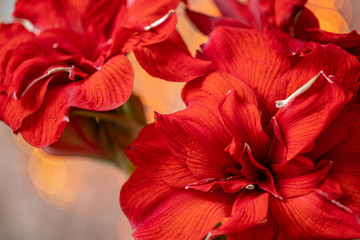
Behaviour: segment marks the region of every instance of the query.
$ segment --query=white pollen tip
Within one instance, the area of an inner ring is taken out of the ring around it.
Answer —
[[[287,103],[287,101],[285,100],[277,100],[276,102],[275,100],[276,106],[276,108],[280,108],[284,107]]]
[[[37,28],[35,26],[32,22],[26,19],[17,19],[19,20],[16,20],[22,24],[24,28],[30,32],[35,33],[33,34],[38,35],[42,32]]]
[[[58,43],[54,43],[52,46],[52,48],[56,49],[58,47]]]
[[[188,190],[189,188],[189,186],[185,186],[185,189]]]
[[[70,73],[74,66],[70,67],[56,67],[47,71],[46,73],[39,77],[33,80],[25,89],[21,94],[20,97],[23,97],[29,90],[29,89],[33,86],[38,82],[53,74],[61,72],[66,72]]]
[[[13,96],[15,100],[18,100],[17,94],[18,93],[14,92]]]
[[[209,240],[211,236],[211,232],[209,232],[207,236],[206,236],[204,240]]]
[[[255,189],[255,185],[251,184],[249,184],[245,187],[247,190],[251,190]]]
[[[64,116],[63,120],[68,123],[70,122],[70,120],[68,116]]]
[[[144,27],[144,30],[147,31],[148,31],[160,25],[166,21],[169,17],[171,14],[175,12],[174,10],[170,10],[166,15],[149,25]]]

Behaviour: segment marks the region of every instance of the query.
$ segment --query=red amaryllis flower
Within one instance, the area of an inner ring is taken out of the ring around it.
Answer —
[[[45,147],[56,141],[64,130],[71,107],[97,111],[105,111],[114,109],[122,105],[129,97],[132,91],[133,81],[133,72],[130,61],[123,55],[135,47],[150,44],[165,40],[174,29],[176,22],[176,15],[168,11],[175,8],[179,1],[173,0],[156,2],[140,0],[132,1],[96,0],[82,1],[68,0],[59,2],[54,0],[19,0],[16,4],[14,16],[24,23],[0,24],[0,119],[6,122],[12,129],[16,133],[20,132],[26,141],[37,147]],[[27,27],[33,31],[26,30],[23,25]]]
[[[356,58],[334,45],[325,46],[319,45],[299,56],[290,57],[280,49],[286,36],[275,38],[264,32],[219,27],[215,30],[205,47],[203,57],[213,61],[219,70],[208,76],[188,83],[183,92],[183,97],[188,106],[185,110],[168,115],[157,114],[155,123],[144,128],[137,139],[128,147],[127,154],[132,162],[138,167],[122,189],[119,202],[135,231],[133,235],[135,239],[212,239],[224,234],[230,239],[350,239],[360,237],[359,215],[360,211],[360,111],[359,106],[354,104],[354,94],[359,86],[354,82],[360,72],[360,67]]]
[[[305,7],[306,0],[295,0],[291,1],[287,0],[249,0],[246,4],[235,0],[213,0],[223,16],[217,17],[210,16],[196,12],[187,9],[187,13],[189,17],[199,30],[208,35],[217,26],[228,26],[244,28],[251,28],[260,30],[265,29],[271,29],[276,28],[293,36],[304,40],[322,43],[332,43],[341,47],[356,56],[360,56],[360,35],[355,31],[345,34],[339,34],[327,32],[320,29],[318,20],[312,12]]]

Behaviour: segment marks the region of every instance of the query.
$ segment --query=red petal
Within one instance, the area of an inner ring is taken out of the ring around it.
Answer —
[[[305,155],[309,157],[312,159],[317,159],[332,149],[337,146],[347,138],[349,133],[349,126],[347,117],[343,114],[339,114],[339,116],[332,122],[330,126],[319,135],[316,139],[314,143],[315,144],[314,149],[310,152]]]
[[[18,0],[15,6],[15,10],[13,14],[16,18],[23,18],[29,20],[40,28],[42,29],[47,28],[59,27],[60,28],[67,28],[72,27],[79,32],[82,30],[82,24],[80,16],[83,16],[89,5],[90,1],[81,2],[81,5],[77,1],[69,0],[65,0],[60,4],[54,0]]]
[[[57,30],[55,31],[46,31],[36,37],[26,39],[26,41],[18,42],[18,45],[12,44],[6,45],[4,49],[2,49],[1,55],[4,56],[0,61],[1,67],[5,70],[2,73],[4,78],[3,85],[9,95],[15,94],[19,98],[24,95],[28,88],[36,82],[46,78],[46,73],[58,67],[71,67],[72,64],[80,65],[80,60],[84,58],[79,45],[81,45],[79,35],[67,30]],[[11,43],[16,43],[16,38],[11,41]]]
[[[186,186],[186,189],[193,189],[198,190],[203,192],[207,192],[212,191],[216,189],[221,188],[223,189],[225,193],[234,193],[238,192],[245,187],[250,184],[249,180],[242,178],[238,176],[231,176],[225,179],[216,179],[212,178],[204,179],[191,183]]]
[[[119,17],[113,33],[112,44],[110,54],[122,53],[127,53],[135,48],[149,45],[164,41],[168,38],[170,34],[174,31],[177,21],[176,13],[174,11],[180,1],[181,0],[169,0],[159,1],[155,3],[150,1],[142,0],[136,0],[131,3],[126,12],[125,12]]]
[[[180,158],[180,159],[173,155],[171,151],[167,147],[165,140],[160,132],[156,129],[154,123],[143,128],[138,137],[126,150],[127,155],[134,165],[142,168],[146,168],[146,171],[151,172],[157,172],[157,177],[162,178],[161,182],[165,182],[171,187],[184,189],[190,183],[197,182],[199,178],[195,178],[189,169],[185,160]]]
[[[307,30],[313,28],[319,28],[319,22],[315,15],[307,8],[305,6],[297,18],[294,24],[293,29],[295,36],[302,39],[309,40],[307,35],[306,37],[306,34]]]
[[[299,81],[292,80],[293,83],[287,88],[286,94],[290,94],[295,91],[310,79],[321,71],[323,71],[326,76],[330,76],[330,79],[353,91],[355,93],[357,93],[357,86],[356,82],[360,76],[360,64],[356,57],[353,56],[337,46],[330,44],[328,45],[322,45],[315,47],[308,53],[302,56],[302,59],[294,67],[290,72],[292,76],[282,76],[288,78],[303,78],[307,77],[308,79],[303,79]]]
[[[276,220],[279,224],[281,229],[293,237],[300,239],[345,239],[360,238],[360,224],[354,214],[348,212],[344,210],[328,200],[320,194],[314,192],[302,197],[291,198],[281,201],[270,197],[270,208]]]
[[[110,59],[103,67],[88,78],[87,81],[77,81],[69,85],[69,90],[74,88],[77,90],[77,94],[71,95],[73,104],[72,106],[75,107],[98,111],[106,111],[114,109],[122,105],[130,96],[132,91],[134,74],[131,64],[127,58],[121,54]]]
[[[150,24],[161,18],[171,10],[174,10],[179,4],[180,0],[165,0],[154,2],[146,0],[137,0],[133,1],[126,14],[127,18],[126,21],[128,26],[132,24],[137,26],[140,22],[143,24],[149,25]]]
[[[196,79],[187,83],[184,88],[182,92],[182,97],[187,105],[193,102],[203,98],[210,97],[217,99],[220,101],[223,99],[226,93],[233,89],[237,92],[239,96],[244,99],[248,102],[256,104],[257,102],[256,96],[251,88],[250,88],[244,83],[239,79],[225,72],[220,71],[216,71],[203,78]]]
[[[24,60],[28,55],[25,54],[20,57],[16,56],[11,59],[12,61],[10,62],[8,67],[9,69],[4,82],[4,86],[10,96],[13,95],[17,100],[27,94],[27,91],[35,85],[39,85],[47,82],[48,76],[52,75],[59,72],[65,72],[69,76],[72,68],[65,63],[65,61],[69,59],[60,58],[52,59],[44,56],[40,56],[34,57],[30,59]],[[20,64],[16,65],[21,59],[23,60]],[[67,82],[66,80],[70,81],[68,77],[63,83]],[[13,69],[17,69],[12,72],[9,72]],[[62,60],[64,63],[61,63]]]
[[[17,23],[13,23],[9,24],[0,23],[0,32],[1,36],[0,41],[0,47],[2,48],[7,44],[11,42],[18,44],[24,41],[28,38],[31,38],[35,35],[32,33],[27,31],[22,24]]]
[[[283,198],[287,198],[291,197],[302,196],[307,194],[318,188],[327,176],[327,174],[332,165],[328,160],[323,160],[318,163],[316,167],[309,164],[310,159],[304,159],[299,157],[299,159],[294,159],[285,163],[271,166],[271,171],[275,180],[275,184],[279,190],[280,194]]]
[[[121,190],[120,197],[120,203],[122,210],[129,220],[133,229],[136,230],[156,209],[158,202],[162,201],[163,199],[167,199],[170,194],[176,191],[176,189],[173,189],[163,182],[163,179],[157,174],[153,174],[156,173],[148,170],[149,169],[138,168],[131,176],[129,180],[124,184]]]
[[[247,102],[247,99],[244,99],[238,95],[235,91],[230,91],[226,96],[219,108],[220,113],[226,127],[231,135],[239,142],[245,143],[249,145],[253,153],[255,158],[260,161],[265,157],[269,148],[269,143],[270,139],[262,129],[260,116],[258,107],[256,102]]]
[[[214,62],[215,67],[231,74],[239,78],[251,88],[256,90],[259,104],[263,113],[263,126],[267,126],[271,118],[276,112],[274,102],[278,99],[285,98],[302,86],[310,79],[322,70],[327,75],[332,75],[339,80],[335,80],[355,92],[355,81],[359,76],[360,65],[356,58],[343,50],[333,45],[319,46],[314,49],[308,54],[301,56],[300,60],[294,67],[293,58],[286,52],[290,49],[287,44],[289,37],[279,32],[278,40],[272,31],[263,33],[251,30],[231,28],[217,27],[212,34],[208,43],[205,45],[203,59],[209,59]],[[282,49],[278,48],[282,45]]]
[[[105,21],[114,18],[114,13],[110,12],[115,10],[115,13],[121,6],[125,6],[125,1],[107,1],[85,0],[80,2],[76,0],[65,0],[60,3],[55,0],[20,0],[17,1],[13,15],[17,18],[22,18],[30,20],[40,30],[52,28],[66,28],[74,30],[75,32],[82,33],[87,25],[96,28],[96,24],[104,24],[104,22],[99,21],[96,23],[96,17],[98,20],[100,15]],[[92,15],[92,11],[96,11],[97,15]],[[98,33],[98,35],[102,33]]]
[[[217,236],[228,234],[236,233],[246,229],[253,226],[266,219],[268,211],[268,202],[269,194],[254,190],[255,191],[242,190],[238,195],[234,203],[231,213],[231,215],[224,225],[221,226],[210,232],[210,239],[213,239]]]
[[[203,14],[186,9],[186,13],[189,18],[195,25],[200,31],[206,35],[208,35],[218,26],[225,26],[234,27],[245,28],[249,28],[249,26],[239,21],[232,18],[220,17],[214,17]]]
[[[179,161],[186,162],[189,168],[194,175],[200,179],[211,178],[216,178],[220,179],[228,177],[228,174],[223,171],[224,169],[235,168],[239,165],[224,150],[231,140],[231,139],[223,125],[217,109],[217,102],[212,102],[210,98],[208,102],[198,102],[191,105],[185,110],[169,115],[157,115],[155,124],[158,132],[162,134],[163,142],[167,145],[169,150]]]
[[[168,38],[170,34],[174,31],[177,21],[177,17],[175,12],[171,11],[164,16],[158,20],[162,23],[151,23],[150,25],[146,25],[142,23],[138,23],[134,26],[121,26],[116,29],[114,33],[110,54],[123,54],[129,52],[135,48],[149,45],[164,41]]]
[[[196,191],[189,190],[188,192],[177,192],[165,198],[156,208],[151,216],[145,220],[145,222],[134,232],[133,237],[136,239],[149,240],[160,239],[158,240],[181,239],[189,239],[200,240],[204,238],[207,234],[212,229],[224,218],[230,216],[231,207],[235,199],[233,195],[227,194],[213,194],[203,193]]]
[[[217,27],[212,34],[209,41],[204,48],[204,59],[211,59],[218,68],[231,74],[241,80],[251,88],[256,90],[258,101],[262,109],[266,127],[274,111],[274,97],[278,94],[277,89],[281,84],[281,92],[285,92],[283,87],[287,85],[282,83],[280,77],[290,70],[291,64],[289,57],[276,52],[271,46],[266,35],[257,31],[242,29]],[[272,110],[270,114],[268,110]],[[243,44],[238,44],[240,42]]]
[[[282,30],[288,32],[292,26],[293,26],[295,17],[298,13],[299,11],[303,9],[305,4],[308,1],[304,0],[282,0],[278,1],[274,0],[274,8],[276,25]]]
[[[255,160],[252,154],[251,150],[248,145],[245,144],[241,158],[238,160],[240,163],[242,167],[241,171],[242,175],[248,179],[253,183],[257,185],[262,189],[272,194],[273,196],[281,198],[280,194],[278,192],[275,187],[274,180],[272,175],[268,168],[265,167]]]
[[[270,124],[269,125],[270,130],[269,131],[272,137],[271,136],[271,141],[269,149],[269,151],[266,158],[263,162],[264,165],[268,166],[271,164],[280,164],[286,162],[286,146],[285,148],[284,142],[281,131],[275,118],[276,117],[273,117]]]
[[[0,118],[9,125],[12,129],[12,131],[17,132],[22,125],[23,120],[27,117],[32,114],[39,109],[43,101],[44,97],[46,93],[47,87],[52,78],[49,78],[37,88],[34,87],[29,89],[29,91],[24,96],[19,99],[15,99],[4,94],[1,94],[2,100],[0,101],[1,109],[2,109]]]
[[[345,209],[350,209],[341,203],[342,202],[339,202],[344,200],[344,193],[341,186],[339,182],[334,179],[328,173],[328,176],[324,182],[323,182],[319,188],[315,190],[318,193],[324,196],[329,200],[333,202],[338,204],[338,205],[343,207]]]
[[[356,211],[360,214],[360,168],[359,164],[360,148],[360,120],[359,107],[357,106],[352,109],[346,115],[349,125],[349,130],[346,138],[343,142],[333,149],[327,153],[324,157],[334,162],[334,166],[329,173],[329,176],[333,177],[340,185],[345,194],[345,198],[341,199],[342,203],[350,207]]]
[[[253,4],[257,7],[258,7],[256,3],[254,4],[252,3],[256,1],[250,1],[250,3],[251,4],[246,5],[240,3],[236,0],[214,0],[214,1],[216,5],[224,16],[236,19],[240,21],[242,23],[247,25],[256,27],[260,29],[261,28],[261,24],[260,19],[258,16],[254,16],[254,15],[258,15],[258,9],[253,8]],[[251,11],[255,9],[255,12]],[[249,10],[249,5],[250,5],[250,9]]]
[[[336,117],[348,102],[352,96],[351,92],[343,88],[329,79],[322,72],[298,90],[302,92],[296,92],[283,102],[279,101],[278,103],[284,103],[285,105],[275,116],[281,129],[287,150],[287,160],[291,159],[298,154],[308,151],[308,149],[319,135]],[[308,89],[302,88],[306,86],[309,87]],[[289,104],[285,102],[290,101]]]
[[[65,127],[66,117],[70,111],[70,107],[75,107],[89,110],[102,111],[112,110],[122,105],[129,97],[131,93],[133,84],[133,71],[130,62],[125,56],[120,55],[111,59],[105,64],[101,70],[95,73],[86,79],[67,84],[64,87],[60,86],[50,89],[45,96],[44,103],[38,111],[25,119],[23,125],[20,130],[25,140],[34,146],[39,147],[45,147],[56,141],[60,136]]]
[[[180,209],[180,213],[174,212],[171,214],[173,207],[168,205],[176,202],[178,198],[184,195],[188,196],[184,200],[179,199],[180,203],[174,205],[180,207],[186,201],[190,201],[200,195],[195,191],[190,190],[185,191],[185,184],[198,180],[190,175],[190,171],[186,166],[186,162],[181,162],[169,152],[160,134],[153,124],[147,126],[140,132],[139,136],[129,147],[126,152],[131,161],[138,166],[138,168],[127,183],[123,186],[120,198],[123,211],[129,218],[134,230],[141,226],[139,230],[134,234],[153,234],[146,232],[153,228],[167,228],[169,223],[176,222],[177,214],[181,214],[181,211],[186,212],[192,204],[185,203],[184,210]],[[234,200],[234,198],[223,195],[219,197],[216,195],[212,195],[216,198],[220,198],[219,205],[223,206],[223,201]],[[213,202],[212,197],[204,196],[205,203],[200,202],[200,209],[202,204],[206,205],[208,201]],[[150,224],[154,221],[166,221],[167,224],[162,223],[158,225]],[[171,216],[160,216],[164,214],[163,209],[170,207],[166,211]],[[210,229],[225,216],[222,216],[220,219],[209,225]],[[194,234],[197,226],[193,226],[195,229],[188,234]],[[141,224],[148,225],[152,225],[149,227],[142,227]],[[171,187],[181,188],[184,190],[177,190]],[[226,207],[230,213],[231,205]],[[178,225],[175,231],[181,230]],[[203,210],[199,210],[199,214],[202,214]],[[187,225],[188,221],[181,223]],[[175,195],[169,195],[175,191]],[[205,235],[210,230],[206,230]],[[153,237],[156,239],[161,236]],[[188,218],[191,215],[187,214]]]
[[[79,38],[75,33],[64,30],[46,31],[35,38],[33,34],[26,33],[24,29],[15,24],[1,29],[1,34],[5,36],[13,36],[15,30],[23,39],[16,37],[11,38],[1,50],[0,59],[2,86],[8,99],[2,102],[4,113],[2,119],[10,125],[13,131],[17,131],[21,126],[23,119],[38,110],[42,103],[50,81],[57,83],[58,80],[64,84],[71,82],[74,74],[82,78],[88,75],[75,67],[68,65],[82,61],[82,54],[77,47]],[[53,47],[55,43],[58,47]]]
[[[331,43],[332,43],[344,49],[352,54],[356,56],[360,56],[360,48],[358,44],[360,40],[360,35],[354,30],[349,33],[342,34],[327,32],[322,30],[318,28],[309,28],[307,29],[300,29],[302,30],[300,33],[299,29],[296,33],[298,36],[304,39],[309,41],[313,41],[326,44]]]
[[[288,236],[284,236],[284,234],[283,233],[278,231],[278,228],[276,223],[273,217],[269,212],[268,215],[266,219],[265,219],[260,223],[243,231],[231,234],[228,234],[228,236],[229,240],[237,240],[241,239],[252,240],[259,240],[257,239],[266,240],[272,240],[276,239],[281,240],[296,240]]]
[[[277,29],[267,29],[263,31],[266,35],[267,41],[271,48],[276,52],[281,53],[288,58],[293,66],[297,64],[301,59],[314,49],[320,45],[314,42],[309,42],[296,38],[292,37],[288,34],[284,34]]]
[[[344,193],[345,197],[341,199],[341,203],[349,207],[355,211],[360,215],[360,168],[358,160],[359,156],[359,151],[355,152],[350,152],[350,153],[341,151],[347,147],[340,149],[334,150],[329,153],[334,153],[334,157],[328,157],[335,162],[332,171],[328,174],[339,182]],[[340,157],[340,152],[336,151],[338,150],[342,152]]]
[[[166,41],[145,47],[134,49],[134,53],[139,63],[150,75],[172,81],[187,81],[206,75],[212,71],[211,62],[193,58],[188,51],[180,35],[175,30]]]
[[[20,44],[34,37],[34,34],[29,32],[20,24],[4,24],[0,23],[0,90],[2,91],[4,90],[2,85],[6,75],[6,71],[9,60],[12,54],[16,52],[15,49],[17,49]]]

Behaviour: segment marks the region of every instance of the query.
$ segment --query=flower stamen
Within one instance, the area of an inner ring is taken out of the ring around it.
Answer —
[[[251,184],[249,184],[245,187],[247,190],[251,190],[255,189],[255,185],[250,183]]]
[[[333,83],[333,81],[328,78],[324,73],[322,70],[319,73],[305,84],[298,89],[292,94],[287,98],[284,100],[276,100],[275,102],[276,104],[276,108],[281,108],[285,106],[291,100],[304,92],[311,87],[318,78],[321,74],[322,75],[331,83]]]
[[[70,74],[71,71],[73,70],[74,66],[70,66],[72,67],[58,67],[48,70],[46,73],[39,77],[33,80],[25,89],[18,97],[17,92],[14,92],[14,99],[16,99],[16,100],[22,97],[28,92],[30,88],[36,84],[36,83],[45,78],[56,73],[63,72],[67,72]]]
[[[148,31],[160,25],[167,20],[172,13],[174,13],[174,10],[170,10],[166,15],[149,25],[144,27],[144,30],[147,31]]]

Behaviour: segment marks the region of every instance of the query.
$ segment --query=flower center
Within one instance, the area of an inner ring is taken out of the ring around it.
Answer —
[[[249,184],[245,187],[247,190],[251,190],[255,189],[255,185],[254,185],[250,183],[251,184]]]

